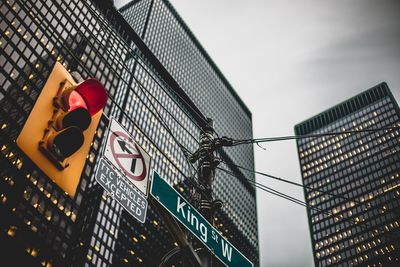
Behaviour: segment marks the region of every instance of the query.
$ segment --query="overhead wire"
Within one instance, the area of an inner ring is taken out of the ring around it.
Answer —
[[[257,171],[241,166],[232,163],[232,165],[240,169],[264,176],[287,183],[297,186],[301,187],[308,190],[317,192],[321,194],[328,195],[335,198],[339,198],[344,200],[351,201],[360,205],[366,206],[369,208],[373,208],[379,210],[381,213],[382,209],[374,205],[361,203],[360,201],[347,197],[345,194],[335,193],[320,189],[294,182],[275,176],[264,173]],[[338,132],[334,132],[315,135],[306,135],[294,136],[266,138],[264,139],[270,141],[274,141],[287,140],[297,138],[310,138],[331,135],[348,134],[355,133],[385,131],[385,133],[390,133],[389,130],[400,129],[400,127],[394,127],[378,128],[353,131]],[[249,139],[245,142],[258,144],[263,139]],[[233,141],[233,145],[238,145],[240,141]],[[223,160],[221,161],[229,166],[230,165]]]
[[[254,144],[279,141],[294,140],[310,138],[316,138],[321,137],[341,135],[346,134],[369,133],[374,132],[391,131],[400,129],[400,124],[399,126],[383,128],[368,129],[360,130],[344,131],[338,132],[334,132],[315,134],[300,135],[284,136],[273,137],[259,138],[251,139],[233,140],[232,138],[232,144],[228,146],[235,146],[245,144],[251,144],[256,143]]]
[[[346,200],[365,207],[369,208],[374,209],[380,212],[384,211],[384,209],[377,206],[373,205],[370,203],[363,203],[353,198],[350,198],[344,194],[338,193],[333,193],[325,190],[319,189],[309,186],[298,183],[279,177],[247,168],[233,163],[232,165],[240,169],[273,179],[279,181],[283,182],[310,190],[311,191],[319,192],[319,193],[324,195],[328,195],[334,198],[339,199]],[[229,164],[222,160],[221,162],[225,164],[229,167]]]
[[[327,211],[317,207],[309,205],[305,202],[290,196],[279,191],[271,188],[263,184],[261,184],[251,179],[245,178],[253,186],[261,190],[279,197],[283,198],[292,202],[310,209],[311,210],[317,211],[329,217],[338,218],[333,212]],[[366,231],[365,233],[368,235],[370,234],[369,231],[372,231],[373,226],[364,221],[362,222],[357,222],[355,219],[347,217],[341,222],[345,223],[348,222],[352,225],[354,225]],[[221,170],[232,176],[237,178],[237,176],[232,172],[221,167],[217,167],[217,169]],[[392,240],[397,237],[390,236],[390,233],[385,233],[383,229],[382,234],[386,236]]]
[[[343,199],[343,200],[354,201],[355,203],[362,204],[362,203],[348,197],[343,194],[334,193],[330,192],[320,189],[314,188],[310,186],[304,185],[282,178],[265,173],[250,169],[236,164],[231,164],[234,166],[240,169],[257,174],[274,179],[283,182],[310,190],[311,191],[319,192],[319,193],[331,196],[331,197]],[[224,161],[221,161],[225,164],[228,164]]]
[[[329,212],[326,212],[318,207],[314,207],[310,205],[305,202],[288,195],[274,189],[263,184],[257,182],[251,179],[245,178],[251,185],[264,191],[285,199],[302,206],[307,207],[313,210],[319,211],[323,213],[328,213],[329,215],[333,215]],[[215,167],[218,169],[225,172],[230,175],[234,177],[237,177],[234,173],[230,171],[220,167]]]

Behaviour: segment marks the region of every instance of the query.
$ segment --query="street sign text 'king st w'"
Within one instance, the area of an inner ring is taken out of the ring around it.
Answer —
[[[227,240],[179,193],[155,172],[154,172],[152,184],[150,193],[165,208],[180,222],[198,238],[205,246],[209,248],[212,253],[227,266],[253,267],[253,263],[249,260]]]

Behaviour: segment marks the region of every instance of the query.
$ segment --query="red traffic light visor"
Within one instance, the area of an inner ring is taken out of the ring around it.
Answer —
[[[98,80],[91,78],[84,81],[79,84],[71,91],[67,92],[64,99],[68,106],[68,111],[74,110],[80,107],[87,109],[91,117],[92,116],[102,109],[106,105],[107,99],[107,94],[106,90],[102,84]]]

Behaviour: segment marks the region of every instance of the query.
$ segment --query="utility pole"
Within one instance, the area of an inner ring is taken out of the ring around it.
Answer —
[[[212,199],[212,184],[214,179],[216,166],[221,162],[214,157],[215,146],[213,122],[209,117],[205,126],[203,126],[200,134],[199,147],[189,159],[192,164],[198,161],[197,174],[199,185],[195,190],[192,195],[197,203],[197,208],[210,224],[213,224],[213,218],[215,210],[222,207],[222,201]],[[158,212],[163,218],[169,230],[176,238],[178,244],[182,251],[185,258],[189,260],[191,266],[211,267],[213,257],[211,251],[195,251],[187,239],[178,225],[175,219],[170,216],[157,202],[152,200],[151,202]],[[178,253],[180,252],[171,250],[166,256]],[[160,267],[165,265],[164,261],[160,266]]]
[[[199,140],[199,148],[188,158],[192,164],[198,162],[197,171],[198,185],[192,192],[191,196],[195,203],[195,206],[208,222],[213,225],[215,212],[222,207],[222,201],[218,199],[214,200],[212,195],[213,189],[213,184],[216,168],[222,159],[215,157],[215,151],[224,146],[229,146],[233,140],[226,137],[218,138],[214,138],[214,128],[212,119],[207,118],[206,123],[201,129]],[[212,267],[214,257],[211,251],[207,249],[194,249],[188,240],[188,236],[185,236],[175,220],[154,201],[151,201],[165,221],[169,230],[177,239],[180,249],[180,251],[175,248],[165,255],[160,266],[164,266],[168,259],[174,255],[179,253],[190,261],[191,266]]]
[[[219,146],[214,138],[214,133],[213,120],[207,117],[207,124],[202,129],[199,140],[199,147],[189,159],[192,164],[198,161],[197,174],[199,187],[195,189],[195,191],[192,196],[197,201],[197,207],[201,213],[211,225],[213,225],[214,215],[215,211],[222,207],[222,200],[213,200],[212,192],[213,190],[213,183],[215,175],[215,170],[220,161],[214,154],[216,150]],[[213,256],[210,250],[199,255],[201,259],[202,266],[207,267],[211,267]]]

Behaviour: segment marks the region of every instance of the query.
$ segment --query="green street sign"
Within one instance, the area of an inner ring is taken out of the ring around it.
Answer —
[[[227,266],[253,267],[253,263],[249,260],[227,240],[179,193],[155,172],[154,172],[151,190],[151,195],[178,220],[189,230],[219,259]]]

